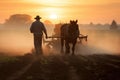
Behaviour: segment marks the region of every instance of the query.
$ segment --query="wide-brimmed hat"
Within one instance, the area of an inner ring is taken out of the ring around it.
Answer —
[[[41,19],[41,17],[37,15],[34,19]]]

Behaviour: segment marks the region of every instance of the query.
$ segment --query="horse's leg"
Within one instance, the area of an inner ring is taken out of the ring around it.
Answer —
[[[61,38],[61,53],[65,52],[63,50],[64,43],[64,39],[62,38]]]
[[[72,55],[74,55],[75,48],[76,42],[77,41],[73,42],[72,51]]]
[[[66,53],[67,54],[71,53],[70,52],[70,47],[68,41],[65,41]]]

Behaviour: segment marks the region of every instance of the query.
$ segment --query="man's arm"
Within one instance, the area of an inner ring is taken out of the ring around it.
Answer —
[[[43,31],[46,36],[46,38],[48,38],[47,31],[43,23],[42,22],[43,30]]]
[[[33,22],[30,28],[30,32],[33,33]]]

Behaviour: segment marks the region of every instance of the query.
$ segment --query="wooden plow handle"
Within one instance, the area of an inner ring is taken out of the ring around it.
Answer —
[[[83,36],[85,35],[81,35],[77,38],[81,39],[85,39],[87,42],[88,38],[87,40],[88,36],[89,35]],[[62,36],[50,36],[47,38],[62,38]]]

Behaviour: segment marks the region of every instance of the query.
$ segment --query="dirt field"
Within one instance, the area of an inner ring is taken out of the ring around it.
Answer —
[[[22,56],[12,57],[8,58],[0,59],[0,80],[120,80],[120,56],[106,55],[95,55],[83,56],[79,55],[73,56],[68,55],[64,56],[62,55],[44,56],[36,57],[32,55],[24,55],[26,56]]]

